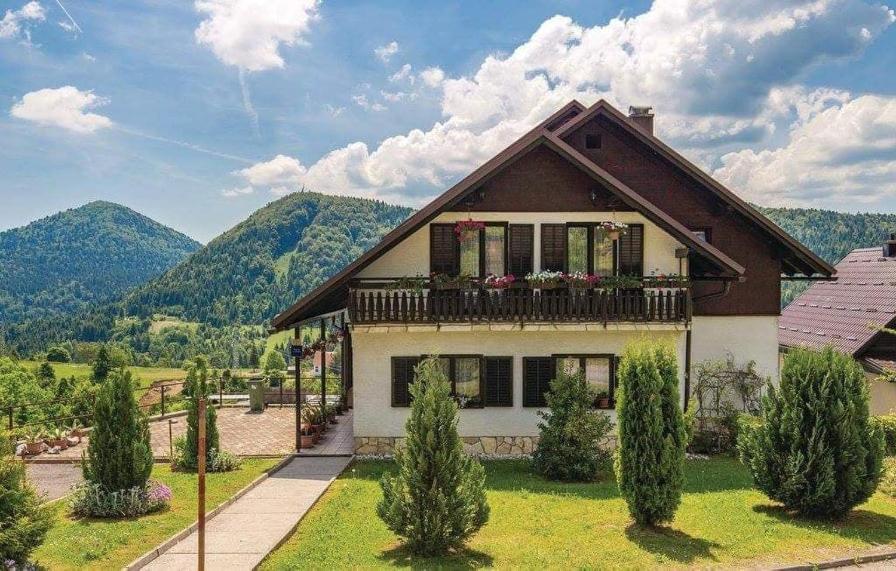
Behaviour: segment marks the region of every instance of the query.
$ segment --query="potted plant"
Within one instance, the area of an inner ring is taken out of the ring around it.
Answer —
[[[336,407],[333,405],[326,405],[325,408],[327,416],[328,422],[331,424],[338,424],[338,420],[337,416]]]
[[[606,221],[608,222],[603,222],[597,227],[602,234],[612,240],[618,240],[623,234],[627,233],[628,225],[623,223]]]
[[[314,443],[318,442],[320,435],[320,425],[318,419],[319,411],[311,407],[307,407],[302,410],[302,418],[303,426],[307,427]]]
[[[598,390],[596,397],[596,402],[597,408],[604,409],[610,408],[610,402],[609,391],[605,390]]]
[[[539,272],[534,272],[527,274],[525,279],[530,287],[544,290],[547,289],[554,289],[562,285],[563,272],[543,270]]]
[[[514,275],[510,274],[500,277],[490,273],[485,279],[483,283],[486,288],[491,289],[506,289],[512,286],[516,279]]]
[[[415,277],[411,277],[405,276],[388,284],[385,289],[390,292],[399,291],[412,292],[410,293],[421,294],[426,285],[426,280],[424,276],[419,275]]]
[[[451,276],[447,274],[433,272],[430,277],[430,288],[437,290],[444,290],[467,289],[472,286],[472,277],[467,274],[461,274],[457,276]]]
[[[44,444],[44,433],[39,429],[33,429],[24,435],[26,440],[26,453],[29,455],[39,455],[43,450]]]
[[[601,277],[583,272],[575,272],[570,274],[563,274],[562,278],[565,283],[567,283],[570,288],[583,289],[589,289],[595,286],[599,282]]]
[[[68,428],[68,432],[70,437],[78,439],[77,440],[80,444],[81,439],[87,434],[85,429],[79,420],[74,420]]]
[[[47,439],[48,446],[57,447],[61,450],[64,450],[68,448],[67,432],[64,429],[56,428],[51,430]]]

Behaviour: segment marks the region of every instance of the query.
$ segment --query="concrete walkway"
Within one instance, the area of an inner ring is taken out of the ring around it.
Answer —
[[[251,570],[293,530],[304,515],[352,459],[348,457],[299,457],[294,459],[209,521],[206,527],[206,553],[205,564],[207,569]],[[151,570],[192,570],[197,568],[197,550],[198,534],[194,532],[176,544],[144,568]]]

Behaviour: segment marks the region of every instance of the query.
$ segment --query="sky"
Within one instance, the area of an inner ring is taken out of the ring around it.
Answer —
[[[773,1],[763,0],[660,0],[644,2],[557,0],[466,2],[308,0],[0,0],[0,231],[97,199],[119,202],[206,243],[273,199],[300,190],[367,197],[414,206],[422,206],[572,98],[589,105],[602,98],[625,111],[629,105],[653,105],[657,135],[747,200],[764,205],[826,208],[843,211],[896,211],[896,14],[883,3],[854,0]]]

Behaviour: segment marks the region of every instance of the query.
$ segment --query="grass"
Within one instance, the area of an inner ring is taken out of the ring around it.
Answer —
[[[793,517],[754,489],[747,470],[730,457],[688,462],[686,466],[687,485],[680,508],[671,526],[649,530],[634,525],[613,480],[589,484],[564,484],[548,482],[532,474],[526,461],[495,461],[486,463],[488,500],[491,507],[490,521],[469,543],[466,549],[447,557],[426,560],[410,556],[377,517],[374,508],[381,495],[377,479],[395,466],[388,462],[360,461],[338,479],[303,521],[292,537],[265,560],[261,569],[422,567],[427,568],[467,568],[489,566],[500,568],[572,568],[739,567],[818,561],[857,553],[880,544],[896,545],[896,501],[879,494],[852,512],[845,520],[833,523]]]
[[[178,381],[186,378],[186,371],[180,368],[145,367],[129,366],[128,368],[138,380],[140,389],[147,387],[156,381]],[[92,365],[84,363],[51,363],[57,378],[64,377],[89,378],[92,374]],[[41,364],[36,361],[28,361],[22,360],[21,364],[30,369],[35,369]]]
[[[38,565],[54,570],[79,569],[105,569],[120,568],[196,520],[197,504],[197,479],[195,474],[171,472],[168,465],[156,464],[152,476],[164,482],[172,488],[173,498],[170,508],[164,511],[134,519],[116,520],[70,519],[65,501],[54,504],[55,523],[41,547],[32,556],[32,561]],[[229,473],[209,474],[207,480],[207,509],[211,510],[222,503],[269,468],[276,464],[279,460],[245,460],[239,470]]]

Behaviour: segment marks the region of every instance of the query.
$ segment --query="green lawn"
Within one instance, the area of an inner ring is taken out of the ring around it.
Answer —
[[[172,473],[167,465],[156,464],[152,475],[172,488],[173,498],[170,508],[162,512],[128,520],[73,520],[67,516],[68,508],[64,500],[54,505],[56,521],[43,544],[32,556],[33,562],[49,569],[118,569],[195,521],[197,509],[197,479],[195,474]],[[207,509],[212,510],[280,460],[245,460],[240,470],[228,473],[207,475]]]
[[[752,488],[749,473],[734,459],[718,458],[707,461],[689,461],[686,466],[687,488],[673,524],[662,530],[647,530],[635,527],[613,481],[591,484],[560,484],[547,482],[531,473],[525,461],[485,462],[491,519],[464,551],[447,558],[422,560],[410,557],[375,514],[375,506],[381,494],[377,479],[393,464],[385,462],[362,461],[342,475],[306,517],[294,535],[264,562],[261,569],[312,569],[389,567],[462,568],[489,566],[504,568],[648,568],[657,566],[740,567],[817,561],[859,552],[878,544],[896,544],[896,501],[877,494],[842,522],[832,523],[793,518]]]
[[[154,381],[171,380],[182,380],[186,378],[186,371],[180,368],[144,367],[132,366],[128,368],[139,381],[140,388],[149,387]],[[89,378],[92,373],[92,365],[83,363],[51,363],[57,378],[64,377]],[[31,370],[38,367],[40,363],[36,361],[28,361],[24,360],[20,363]]]

